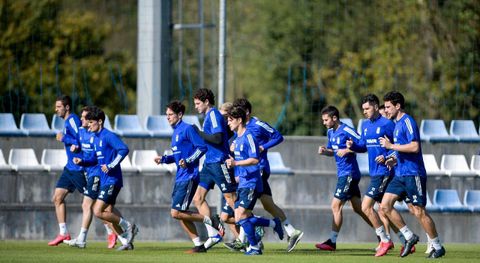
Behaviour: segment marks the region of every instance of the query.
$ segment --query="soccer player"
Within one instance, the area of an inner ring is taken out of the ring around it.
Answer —
[[[95,165],[94,169],[91,173],[99,176],[99,194],[93,206],[94,215],[101,220],[111,223],[112,227],[119,236],[122,245],[116,250],[134,250],[133,242],[138,230],[137,226],[131,223],[124,218],[113,212],[118,194],[123,186],[123,179],[120,164],[123,159],[128,155],[129,151],[128,146],[116,135],[107,129],[103,128],[105,120],[105,114],[99,107],[92,107],[85,117],[89,123],[89,128],[90,132],[94,133],[93,140],[95,155],[87,156],[91,159],[87,159],[83,155],[83,159],[77,160],[78,164],[88,166]]]
[[[57,115],[65,120],[65,124],[63,132],[57,134],[56,139],[64,144],[68,160],[60,177],[57,182],[55,190],[52,199],[55,206],[56,215],[60,231],[56,238],[48,243],[49,246],[56,246],[66,240],[70,240],[71,237],[67,229],[66,218],[66,210],[65,199],[68,194],[75,191],[76,188],[81,193],[83,193],[86,185],[86,181],[83,168],[73,162],[73,157],[80,157],[81,153],[70,152],[71,145],[80,146],[79,135],[79,128],[81,124],[79,117],[74,113],[72,111],[72,101],[70,97],[66,95],[61,95],[56,99],[55,106],[55,111]],[[92,215],[91,209],[87,208],[82,205],[83,216],[82,217],[82,225],[86,225],[91,221]]]
[[[381,147],[378,138],[386,136],[391,139],[393,138],[393,132],[395,125],[392,121],[382,116],[379,112],[379,100],[377,96],[373,94],[369,94],[362,98],[362,107],[364,115],[368,119],[363,123],[360,142],[355,144],[353,140],[347,140],[347,148],[356,152],[368,152],[369,168],[369,172],[371,179],[365,195],[362,202],[362,211],[366,214],[373,226],[377,235],[381,240],[380,245],[375,256],[384,256],[394,245],[387,233],[382,221],[389,221],[387,220],[381,220],[382,213],[379,215],[374,208],[375,202],[381,203],[384,192],[391,178],[391,172],[384,162],[389,153],[386,149]],[[392,212],[398,213],[395,209]]]
[[[246,113],[246,128],[252,135],[259,145],[259,162],[263,185],[263,191],[260,197],[260,200],[265,210],[270,213],[274,217],[278,217],[282,222],[288,237],[288,241],[287,252],[291,252],[295,247],[303,236],[303,232],[297,229],[295,229],[286,216],[283,210],[275,204],[272,195],[272,191],[268,181],[270,174],[270,167],[267,155],[269,149],[279,144],[283,141],[283,136],[275,129],[268,124],[255,117],[252,117],[252,105],[246,98],[239,98],[234,101],[234,107],[241,107]]]
[[[438,258],[444,256],[446,252],[439,239],[434,222],[428,213],[425,208],[426,202],[426,185],[427,177],[423,161],[419,131],[418,127],[414,119],[405,112],[405,100],[402,94],[393,90],[384,96],[385,110],[388,117],[396,121],[393,142],[388,137],[383,137],[379,139],[381,145],[388,150],[397,151],[396,158],[395,176],[388,186],[382,201],[381,207],[390,221],[398,227],[407,240],[405,247],[400,256],[405,257],[411,253],[411,248],[418,242],[419,237],[411,231],[401,218],[392,213],[394,203],[398,200],[400,196],[405,195],[409,198],[413,206],[414,214],[429,237],[433,248],[427,258]],[[392,160],[388,158],[387,165],[391,164]]]
[[[252,211],[255,205],[257,198],[263,189],[259,163],[259,148],[252,134],[246,127],[246,112],[240,107],[235,107],[230,110],[228,120],[228,124],[231,130],[237,132],[237,138],[235,139],[234,152],[235,158],[231,158],[226,161],[228,168],[235,168],[235,175],[239,177],[239,183],[237,191],[237,199],[235,203],[235,220],[244,230],[250,244],[244,255],[259,255],[263,253],[258,244],[259,241],[256,236],[255,231],[255,226],[268,226],[273,227],[274,231],[278,234],[279,238],[283,239],[284,232],[279,218],[274,218],[273,220],[269,220],[262,217],[253,216]]]
[[[380,105],[379,108],[379,114],[386,118],[388,118],[386,114],[385,113],[385,107],[384,105]]]
[[[367,224],[372,225],[367,216],[363,213],[361,205],[360,192],[358,185],[360,180],[360,172],[355,153],[347,148],[346,143],[349,139],[358,145],[360,137],[353,129],[345,124],[340,122],[339,117],[339,112],[337,108],[333,106],[328,106],[321,110],[323,123],[328,129],[327,137],[328,141],[327,146],[320,146],[318,152],[320,155],[335,156],[337,168],[337,176],[338,178],[335,192],[331,204],[333,215],[331,236],[326,242],[316,244],[316,247],[321,250],[336,251],[336,241],[343,222],[343,215],[342,213],[343,207],[347,201],[351,202],[353,210],[363,218]]]
[[[206,252],[206,248],[200,240],[195,226],[193,222],[202,222],[210,226],[215,225],[220,225],[218,217],[211,218],[188,210],[199,183],[199,159],[204,155],[207,150],[205,143],[196,131],[193,126],[182,121],[185,110],[185,106],[179,101],[172,101],[167,105],[166,112],[167,120],[174,130],[172,136],[171,147],[174,155],[157,156],[154,160],[157,164],[164,163],[176,163],[177,169],[175,184],[172,195],[171,216],[179,221],[185,231],[194,243],[194,247],[185,253],[199,253]]]
[[[194,203],[200,213],[206,217],[210,217],[210,209],[206,199],[207,194],[216,184],[219,188],[230,207],[234,207],[235,196],[237,185],[232,171],[227,168],[225,162],[228,158],[229,154],[228,143],[229,138],[226,123],[224,118],[215,106],[215,96],[211,90],[202,88],[198,90],[193,97],[196,110],[201,114],[205,114],[203,126],[203,131],[197,131],[205,141],[208,149],[206,153],[203,167],[200,173],[200,182],[194,197]],[[224,233],[223,225],[216,226],[220,231],[216,229],[209,224],[205,224],[209,237],[204,246],[208,249],[222,240]]]
[[[75,152],[82,151],[83,158],[90,159],[94,158],[95,153],[94,149],[93,138],[94,133],[90,132],[88,129],[89,122],[86,120],[86,116],[92,108],[91,106],[86,106],[82,108],[81,119],[82,126],[79,130],[79,134],[80,146],[74,145],[71,146],[70,151]],[[99,188],[100,178],[98,174],[95,174],[95,166],[88,166],[84,168],[87,175],[87,183],[86,188],[83,193],[84,195],[84,199],[82,205],[86,209],[92,209],[93,205],[99,194]],[[78,237],[74,239],[64,241],[64,243],[74,247],[85,248],[86,246],[87,233],[91,222],[91,220],[82,225]],[[108,248],[112,248],[116,245],[117,236],[111,229],[107,221],[104,224],[108,234]],[[80,163],[81,159],[77,157],[74,157],[74,163]]]

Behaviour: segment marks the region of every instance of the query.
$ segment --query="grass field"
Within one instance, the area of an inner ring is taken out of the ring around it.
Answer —
[[[269,243],[265,245],[264,255],[258,256],[246,256],[240,253],[231,252],[220,244],[205,254],[188,255],[183,252],[190,248],[191,243],[136,242],[134,251],[127,251],[119,252],[107,249],[105,242],[89,242],[86,249],[71,248],[64,245],[57,247],[48,247],[45,242],[17,241],[0,241],[0,262],[46,262],[50,263],[57,262],[86,262],[90,263],[97,262],[185,262],[193,263],[198,262],[206,263],[231,262],[303,262],[326,262],[330,263],[339,262],[353,262],[357,263],[366,262],[417,262],[425,260],[425,245],[417,245],[417,252],[405,258],[398,258],[399,248],[396,248],[387,255],[380,258],[375,258],[371,249],[376,245],[372,243],[351,244],[339,243],[339,249],[335,252],[317,251],[312,243],[300,243],[294,251],[290,253],[285,252],[286,243]],[[480,262],[480,244],[446,244],[447,256],[438,260],[442,262]]]

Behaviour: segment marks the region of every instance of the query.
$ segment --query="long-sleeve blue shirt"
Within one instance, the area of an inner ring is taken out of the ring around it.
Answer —
[[[379,142],[379,138],[386,136],[393,142],[393,133],[395,126],[394,122],[380,115],[376,119],[372,120],[364,120],[362,128],[363,130],[361,134],[361,138],[359,142],[352,145],[351,150],[358,152],[368,152],[369,168],[369,172],[370,176],[383,176],[391,174],[388,168],[384,163],[377,163],[375,160],[376,157],[382,155],[386,157],[391,153],[381,146]]]
[[[178,182],[190,180],[199,176],[198,169],[199,171],[199,159],[204,155],[207,150],[207,147],[204,141],[191,125],[181,121],[173,127],[174,131],[172,135],[171,148],[174,155],[164,156],[163,162],[168,163],[176,163],[177,167],[176,182]],[[187,167],[185,168],[180,167],[179,162],[182,159],[186,161]]]
[[[208,147],[208,151],[206,152],[205,163],[214,163],[223,162],[228,158],[229,150],[228,139],[229,141],[228,128],[225,119],[218,110],[213,106],[206,114],[205,119],[203,125],[203,131],[208,134],[222,133],[222,144],[217,144],[205,142],[207,147]]]
[[[81,145],[82,160],[89,160],[96,159],[95,155],[94,142],[94,133],[90,132],[86,129],[82,127],[80,127],[79,132],[79,137]],[[85,170],[87,174],[88,177],[99,175],[98,170],[99,170],[96,165],[92,165],[90,166],[85,166]]]
[[[65,121],[63,132],[63,136],[62,141],[64,144],[67,156],[67,161],[66,168],[71,171],[82,171],[85,169],[81,166],[72,162],[74,157],[82,158],[82,152],[71,152],[70,147],[73,145],[80,146],[79,131],[80,126],[81,128],[81,122],[78,116],[73,113],[71,113]]]
[[[259,163],[255,165],[243,166],[235,166],[234,169],[235,176],[239,176],[239,184],[238,188],[248,188],[255,189],[259,192],[263,191],[262,178],[261,180],[260,168]],[[239,161],[246,160],[252,158],[259,159],[259,149],[254,137],[248,129],[247,129],[243,135],[236,138],[235,141],[235,150],[234,148],[235,161]]]
[[[264,149],[259,155],[259,160],[260,160],[259,164],[262,170],[263,169],[268,173],[270,173],[270,168],[267,156],[268,150],[269,149],[281,143],[284,139],[280,132],[272,127],[267,123],[262,121],[255,117],[252,117],[246,125],[246,129],[250,131],[258,145],[258,147],[262,146]]]
[[[426,176],[426,172],[423,160],[423,157],[421,147],[420,136],[418,127],[415,121],[412,117],[407,114],[404,114],[401,119],[396,122],[394,133],[394,143],[402,145],[408,144],[414,141],[418,142],[419,146],[419,151],[416,153],[411,153],[397,152],[397,165],[395,168],[395,176],[416,176],[414,175]]]
[[[354,143],[358,143],[361,137],[350,127],[343,123],[340,123],[339,127],[335,131],[333,128],[328,130],[327,134],[328,140],[327,148],[334,150],[334,157],[336,162],[337,168],[337,176],[340,177],[351,175],[355,178],[360,178],[360,172],[356,158],[356,153],[349,153],[340,158],[337,154],[338,149],[346,149],[346,141],[351,138]]]

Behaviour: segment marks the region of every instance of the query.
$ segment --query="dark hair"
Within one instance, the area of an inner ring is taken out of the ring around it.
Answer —
[[[383,104],[379,106],[379,110],[385,109],[385,105]]]
[[[336,116],[338,120],[339,118],[339,112],[337,108],[331,105],[329,105],[322,109],[321,114],[322,115],[326,114],[330,117]]]
[[[236,106],[238,107],[233,106],[228,112],[228,116],[236,119],[241,118],[243,124],[245,124],[246,120],[246,110],[241,107]]]
[[[203,102],[204,102],[207,100],[209,101],[210,105],[215,105],[215,97],[213,93],[210,89],[202,88],[198,90],[197,90],[194,96],[192,97],[195,99],[197,99]]]
[[[103,123],[105,123],[105,114],[102,109],[98,108],[100,107],[92,106],[86,116],[86,120],[92,120],[97,121],[102,120]]]
[[[87,105],[89,106],[86,106],[82,107],[81,112],[86,111],[84,112],[88,112],[87,113],[91,111],[95,106]]]
[[[172,101],[168,104],[167,104],[166,108],[171,110],[176,114],[182,113],[182,116],[185,112],[185,107],[180,101],[176,100],[175,100],[173,101]]]
[[[405,104],[405,100],[403,95],[399,92],[395,91],[391,91],[386,94],[385,95],[383,99],[385,101],[389,101],[395,106],[398,104],[400,104],[400,108],[403,109],[404,109]]]
[[[233,102],[233,106],[236,107],[240,107],[250,114],[251,114],[252,110],[252,106],[250,102],[245,98],[238,98]]]
[[[61,95],[57,97],[56,101],[61,101],[63,106],[66,107],[67,105],[70,106],[70,110],[73,110],[71,109],[72,105],[72,99],[67,95]]]
[[[362,104],[364,104],[368,102],[369,104],[373,106],[375,105],[379,105],[379,98],[374,94],[367,94],[367,95],[363,97],[362,102]]]

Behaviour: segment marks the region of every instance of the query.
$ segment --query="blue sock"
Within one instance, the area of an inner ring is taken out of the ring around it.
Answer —
[[[264,219],[266,218],[253,216],[248,218],[251,223],[256,226],[258,226],[269,227],[270,221],[269,219]]]
[[[238,222],[243,228],[247,237],[248,240],[251,246],[256,246],[258,243],[257,239],[255,236],[255,226],[251,223],[249,219],[253,217],[251,217],[249,218],[243,219]]]

